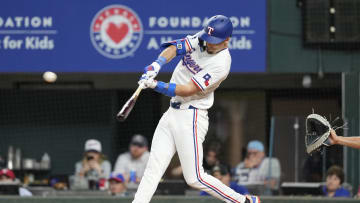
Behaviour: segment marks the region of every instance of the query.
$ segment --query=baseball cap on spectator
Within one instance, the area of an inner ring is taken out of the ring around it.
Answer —
[[[133,136],[131,141],[130,143],[131,145],[135,145],[141,147],[143,147],[148,146],[148,142],[146,138],[143,136],[139,134],[137,134]]]
[[[113,173],[115,172],[111,173],[111,174],[108,180],[111,181],[109,180],[114,180],[121,183],[124,182],[125,182],[125,180],[124,176],[120,173]]]
[[[249,142],[247,146],[247,150],[256,150],[262,152],[264,152],[264,146],[260,141],[256,140],[253,140]]]
[[[85,146],[85,152],[91,151],[95,151],[100,153],[102,151],[102,147],[100,142],[98,140],[94,139],[90,139],[86,141]]]
[[[15,175],[12,170],[6,169],[1,169],[0,172],[0,176],[4,175],[8,177],[8,178],[15,179]]]

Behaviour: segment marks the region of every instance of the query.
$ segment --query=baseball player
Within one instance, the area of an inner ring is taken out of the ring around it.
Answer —
[[[214,91],[227,76],[230,72],[231,58],[228,48],[228,44],[234,27],[228,17],[217,15],[210,18],[203,30],[192,36],[162,44],[163,50],[156,61],[145,68],[145,72],[139,80],[139,84],[146,88],[150,88],[171,98],[170,107],[164,114],[160,120],[154,134],[151,149],[149,160],[143,177],[134,198],[133,203],[148,203],[153,195],[161,178],[173,156],[177,150],[179,157],[185,180],[191,187],[199,189],[213,196],[226,202],[243,203],[260,203],[259,197],[253,196],[244,196],[234,191],[217,179],[205,173],[202,166],[203,154],[203,144],[208,128],[208,115],[207,110],[213,105],[214,97]],[[160,69],[163,65],[172,60],[176,56],[182,56],[174,71],[171,79],[169,83],[154,80]]]

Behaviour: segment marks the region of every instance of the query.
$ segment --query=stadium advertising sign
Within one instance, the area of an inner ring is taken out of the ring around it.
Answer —
[[[195,34],[200,31],[209,17],[220,14],[230,17],[234,27],[233,34],[229,46],[232,57],[232,72],[264,72],[266,65],[266,0],[257,1],[247,0],[240,1],[232,0],[223,0],[220,5],[215,6],[198,1],[183,0],[181,4],[186,6],[171,6],[166,0],[138,1],[117,1],[111,0],[105,1],[97,0],[84,2],[67,0],[55,1],[39,0],[35,1],[19,0],[3,0],[0,7],[0,72],[42,72],[48,70],[59,72],[142,72],[143,68],[154,60],[160,52],[160,44],[164,42]],[[164,67],[162,71],[171,73],[178,60],[174,61]]]

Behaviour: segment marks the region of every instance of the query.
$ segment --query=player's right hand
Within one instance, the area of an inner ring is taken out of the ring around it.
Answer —
[[[144,89],[149,88],[155,89],[154,88],[156,87],[157,83],[157,81],[152,78],[150,78],[145,74],[144,73],[138,82],[138,84],[143,86]]]

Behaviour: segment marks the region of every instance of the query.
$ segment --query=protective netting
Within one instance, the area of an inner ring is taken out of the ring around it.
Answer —
[[[320,1],[303,0],[302,9],[303,19],[303,28],[305,44],[320,47],[336,49],[348,49],[353,48],[358,49],[360,41],[360,2],[355,0],[318,0]]]
[[[9,159],[12,158],[12,168],[20,180],[34,186],[50,184],[53,177],[62,178],[67,181],[75,172],[75,163],[82,159],[84,152],[84,144],[89,139],[98,139],[102,145],[102,152],[107,158],[111,164],[111,170],[113,172],[117,157],[121,154],[128,151],[132,135],[143,134],[148,140],[150,147],[153,134],[161,116],[169,106],[169,98],[149,90],[143,90],[133,110],[125,122],[118,122],[115,116],[131,95],[134,90],[49,89],[38,88],[25,90],[21,89],[0,89],[0,132],[1,136],[0,151],[2,167],[7,167]],[[314,111],[322,115],[341,116],[341,95],[340,86],[330,88],[301,88],[253,89],[221,88],[216,91],[214,105],[209,111],[209,127],[204,146],[204,157],[208,155],[207,151],[214,148],[215,142],[217,157],[220,163],[227,165],[232,169],[247,157],[246,146],[250,140],[259,140],[265,145],[265,155],[278,158],[282,170],[281,181],[294,181],[296,176],[298,181],[313,181],[304,176],[310,176],[317,171],[313,168],[306,174],[305,160],[315,157],[308,157],[305,153],[304,144],[305,128],[304,123],[306,115]],[[337,164],[342,165],[342,157],[341,148],[337,147],[328,148],[329,153],[325,169],[331,164]],[[163,179],[176,179],[183,180],[182,175],[175,175],[170,171],[180,165],[176,155]],[[320,174],[315,181],[323,181],[323,164],[321,160],[310,166],[319,168]],[[43,168],[42,161],[45,153],[50,156],[51,168]],[[299,125],[298,140],[295,143],[294,130],[294,124],[297,119]],[[23,160],[34,159],[35,163],[30,168]],[[17,155],[21,151],[21,161],[19,166]],[[275,131],[272,143],[270,134],[271,130]],[[275,126],[271,125],[271,118],[275,118]],[[257,79],[259,83],[264,80],[262,76]],[[29,180],[29,174],[33,175],[33,180]],[[9,151],[13,151],[13,155],[9,157]],[[295,145],[299,147],[295,153]]]
[[[110,90],[0,90],[0,132],[1,136],[0,147],[0,154],[3,158],[2,167],[7,166],[9,148],[13,148],[13,154],[20,150],[22,160],[33,159],[37,162],[41,162],[42,157],[46,152],[51,158],[51,168],[46,175],[69,175],[74,173],[75,163],[81,159],[84,152],[85,141],[89,139],[98,139],[102,145],[102,151],[110,161],[114,162],[120,152],[127,151],[132,134],[142,134],[150,139],[160,115],[159,95],[151,92],[144,92],[125,123],[118,123],[115,116],[120,108],[131,95],[131,90],[122,91]],[[20,172],[26,172],[24,163],[20,165],[14,163],[13,168],[20,175],[25,175]],[[41,168],[37,164],[30,166],[29,171],[35,171]]]

